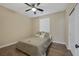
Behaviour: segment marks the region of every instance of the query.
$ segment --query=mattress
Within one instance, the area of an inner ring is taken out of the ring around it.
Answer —
[[[16,46],[16,48],[32,56],[42,56],[46,54],[46,51],[51,42],[51,39],[48,37],[42,38],[34,36],[27,38],[19,41]]]

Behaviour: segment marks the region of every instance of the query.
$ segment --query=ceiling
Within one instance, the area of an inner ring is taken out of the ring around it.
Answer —
[[[35,17],[49,14],[59,12],[65,10],[68,4],[66,3],[42,3],[37,7],[43,9],[45,11],[43,12],[37,11],[37,14],[35,16],[32,10],[27,12],[24,11],[28,9],[31,8],[23,3],[0,3],[0,5],[12,10],[22,14],[25,15],[29,16],[30,17]]]

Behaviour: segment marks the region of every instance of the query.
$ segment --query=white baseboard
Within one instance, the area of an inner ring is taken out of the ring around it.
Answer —
[[[64,42],[52,41],[60,44],[64,44],[65,46],[65,42]]]
[[[69,51],[70,49],[68,45],[67,44],[66,47]]]
[[[17,42],[14,42],[7,44],[0,46],[0,48],[2,48],[12,45],[17,43],[19,41],[15,41]]]

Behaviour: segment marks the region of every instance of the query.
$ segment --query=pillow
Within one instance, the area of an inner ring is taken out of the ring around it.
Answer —
[[[43,32],[42,31],[40,37],[43,38],[45,37],[45,33]]]
[[[43,38],[45,37],[45,32],[39,32],[34,35],[41,38]]]
[[[35,34],[36,37],[40,37],[41,33],[39,32]]]

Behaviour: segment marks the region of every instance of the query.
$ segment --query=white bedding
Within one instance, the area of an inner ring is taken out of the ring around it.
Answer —
[[[32,56],[41,56],[45,55],[47,49],[51,42],[51,38],[49,36],[47,37],[42,38],[34,36],[32,36],[32,37],[21,40],[17,43],[17,49],[18,49]]]

